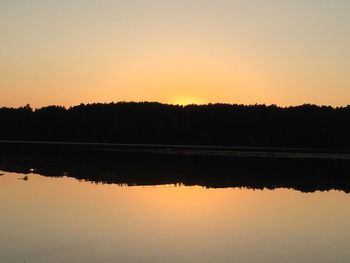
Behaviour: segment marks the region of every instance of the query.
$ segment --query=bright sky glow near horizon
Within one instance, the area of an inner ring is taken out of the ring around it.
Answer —
[[[0,106],[20,106],[28,103],[35,107],[55,104],[69,106],[81,103],[121,101],[155,101],[180,104],[217,102],[250,104],[259,103],[286,105],[309,103],[338,106],[350,104],[350,0],[202,0],[131,0],[127,1],[115,0],[1,0],[0,5]]]

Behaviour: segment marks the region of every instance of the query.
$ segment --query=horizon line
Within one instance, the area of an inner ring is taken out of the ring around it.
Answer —
[[[288,105],[281,106],[281,105],[273,103],[269,104],[265,103],[252,103],[248,104],[240,103],[216,102],[201,103],[197,103],[181,104],[164,102],[148,100],[140,101],[135,101],[119,100],[121,101],[99,102],[88,102],[86,103],[82,102],[78,104],[69,105],[69,106],[65,105],[55,104],[49,104],[37,107],[32,107],[30,103],[27,103],[21,106],[0,106],[0,109],[11,109],[30,108],[33,110],[37,110],[50,107],[60,107],[66,109],[74,108],[81,106],[102,105],[125,104],[158,104],[168,106],[175,106],[184,108],[194,106],[210,106],[217,105],[238,106],[247,106],[245,107],[258,106],[272,107],[283,108],[295,108],[297,107],[308,106],[325,107],[334,109],[350,107],[350,102],[346,105],[338,106],[340,105],[320,104],[305,102],[300,104]]]

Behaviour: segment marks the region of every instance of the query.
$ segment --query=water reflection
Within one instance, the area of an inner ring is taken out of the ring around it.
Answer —
[[[83,151],[81,152],[55,152],[45,153],[31,152],[2,155],[0,159],[0,169],[4,171],[21,173],[25,174],[32,173],[53,177],[68,176],[83,180],[99,183],[126,185],[132,186],[137,185],[169,185],[201,186],[209,188],[243,187],[253,189],[268,189],[285,188],[297,190],[304,192],[339,190],[350,193],[350,161],[338,159],[266,158],[258,158],[214,156],[202,156],[164,155],[159,154],[123,153],[104,151]]]
[[[312,263],[339,262],[347,262],[350,252],[348,248],[350,224],[350,195],[335,191],[311,193],[307,194],[286,189],[272,190],[255,190],[232,188],[208,189],[202,187],[174,186],[165,185],[161,186],[131,187],[85,182],[80,182],[72,178],[51,178],[29,173],[29,180],[25,182],[17,180],[24,174],[6,173],[0,180],[0,256],[1,262],[12,263],[18,262],[53,263],[70,262],[74,263],[117,262],[247,262],[308,262]]]

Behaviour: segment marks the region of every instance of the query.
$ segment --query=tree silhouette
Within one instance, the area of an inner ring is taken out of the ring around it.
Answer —
[[[245,105],[215,104],[179,106],[148,102],[118,102],[120,103],[78,105],[67,109],[60,106],[51,106],[33,110],[29,105],[18,108],[0,108],[0,140],[29,140],[52,141],[124,143],[210,145],[233,146],[275,147],[331,148],[350,149],[350,106],[334,108],[327,106],[319,106],[307,104],[293,107],[279,107],[275,105]]]

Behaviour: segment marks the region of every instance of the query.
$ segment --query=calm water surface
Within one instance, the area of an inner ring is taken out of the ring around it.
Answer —
[[[27,181],[21,179],[25,175],[1,172],[5,175],[0,176],[0,262],[13,263],[112,262],[266,262],[333,262],[348,262],[350,255],[350,195],[338,191],[305,193],[285,189],[271,190],[254,190],[233,188],[213,189],[169,185],[165,186],[132,187],[81,182],[71,178],[52,178],[31,174]]]

